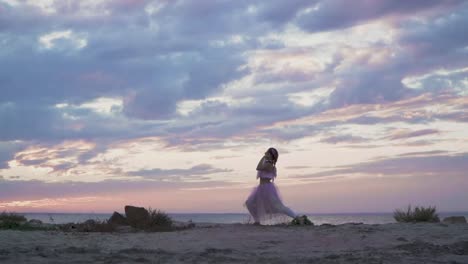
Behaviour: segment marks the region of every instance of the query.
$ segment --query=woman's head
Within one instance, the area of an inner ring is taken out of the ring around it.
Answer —
[[[275,164],[276,164],[276,163],[278,159],[279,155],[278,151],[274,148],[269,148],[265,154],[271,155],[270,156],[273,160]]]

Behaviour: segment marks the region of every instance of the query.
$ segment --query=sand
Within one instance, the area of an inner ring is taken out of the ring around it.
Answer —
[[[0,231],[0,263],[177,263],[468,263],[468,224],[454,224],[450,225],[434,223],[435,224],[389,224],[379,225],[347,224],[335,226],[257,226],[241,224],[199,225],[193,229],[162,233],[84,233],[53,231],[18,231],[4,230]]]

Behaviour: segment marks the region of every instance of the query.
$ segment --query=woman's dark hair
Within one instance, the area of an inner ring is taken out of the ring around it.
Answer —
[[[267,154],[268,152],[274,160],[275,165],[278,159],[279,155],[278,151],[274,148],[270,148],[267,150]]]

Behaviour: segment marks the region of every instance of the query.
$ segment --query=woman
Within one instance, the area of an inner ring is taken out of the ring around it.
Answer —
[[[289,208],[285,206],[282,202],[276,187],[273,182],[277,175],[276,164],[279,156],[278,151],[274,148],[269,148],[257,165],[257,179],[260,179],[260,183],[252,192],[245,203],[246,206],[254,220],[254,224],[258,225],[263,221],[270,219],[276,216],[285,215],[289,216],[294,219],[293,223],[304,224],[311,223],[305,215],[300,217]]]

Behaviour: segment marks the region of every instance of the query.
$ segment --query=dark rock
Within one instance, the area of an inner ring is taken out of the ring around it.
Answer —
[[[44,223],[40,220],[34,219],[32,219],[28,221],[29,224],[34,225],[41,225]]]
[[[463,216],[450,216],[452,217],[447,217],[443,219],[443,223],[450,224],[466,224],[467,222],[465,217]]]
[[[196,224],[192,222],[192,221],[191,219],[188,223],[187,227],[189,228],[193,228],[197,225]]]
[[[33,228],[44,229],[51,228],[52,225],[50,224],[46,224],[44,223],[40,220],[35,219],[31,219],[25,224],[28,226]]]
[[[128,225],[127,219],[124,216],[117,212],[114,212],[110,218],[109,218],[108,222],[109,224],[118,225]]]
[[[77,230],[81,232],[90,232],[94,231],[97,223],[95,220],[90,219],[80,224],[77,224]]]
[[[96,221],[92,219],[88,219],[90,220],[85,220],[87,221],[83,222],[84,225],[88,225],[93,226],[91,225],[96,225]]]
[[[77,224],[73,223],[66,223],[68,224],[63,224],[59,225],[59,229],[66,232],[75,231],[77,230]]]
[[[126,207],[125,205],[125,212],[128,224],[132,226],[132,227],[141,228],[147,226],[150,220],[149,212],[144,208],[143,207],[139,207],[131,206],[127,205]]]

